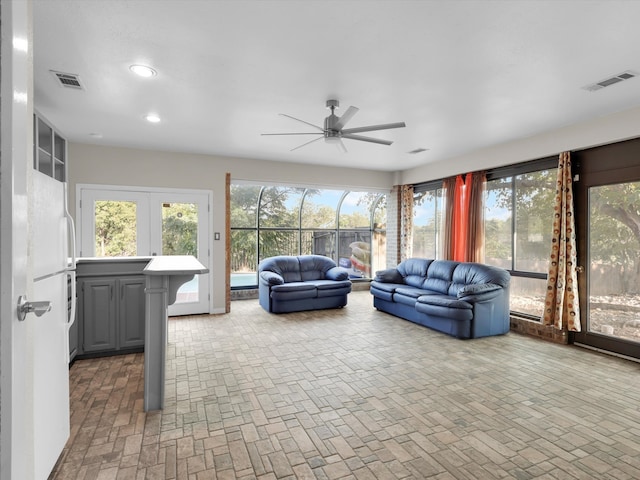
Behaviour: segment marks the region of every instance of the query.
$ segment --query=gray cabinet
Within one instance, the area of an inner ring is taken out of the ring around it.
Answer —
[[[80,313],[82,318],[83,334],[83,353],[117,349],[116,332],[116,300],[114,296],[117,280],[110,278],[87,278],[80,281],[81,305]]]
[[[142,351],[144,346],[145,328],[145,291],[146,277],[141,273],[149,259],[79,259],[77,267],[77,318],[79,343],[76,358]],[[70,344],[72,340],[70,331]]]
[[[128,348],[144,346],[145,334],[145,291],[145,276],[137,276],[118,280],[118,286],[120,293],[118,314],[119,338],[119,346],[122,348]]]

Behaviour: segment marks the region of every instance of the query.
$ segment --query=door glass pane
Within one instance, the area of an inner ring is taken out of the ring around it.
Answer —
[[[588,274],[589,302],[588,330],[592,332],[638,342],[640,338],[640,232],[637,221],[640,216],[640,182],[635,182],[593,187],[589,189],[589,270]]]
[[[95,220],[95,256],[100,257],[129,256],[137,256],[137,240],[136,236],[137,222],[137,206],[135,202],[129,201],[96,201],[94,210]]]
[[[174,203],[162,203],[162,255],[192,255],[197,257],[198,253],[197,249],[198,241],[197,235],[198,229],[198,205],[194,203]],[[177,293],[176,303],[199,302],[199,277],[197,274],[193,280],[182,285],[179,289]]]

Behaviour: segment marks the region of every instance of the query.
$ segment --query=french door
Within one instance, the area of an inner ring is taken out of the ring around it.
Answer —
[[[178,255],[192,255],[205,265],[209,266],[209,215],[210,194],[204,191],[166,190],[136,188],[122,189],[93,186],[78,186],[79,235],[80,256],[89,257]],[[176,302],[169,307],[169,315],[180,315],[209,313],[209,274],[198,275],[179,289]]]
[[[640,359],[640,161],[640,140],[631,140],[577,152],[572,163],[579,162],[579,181],[575,184],[579,263],[579,280],[582,332],[573,335],[574,342],[580,344],[626,356]]]

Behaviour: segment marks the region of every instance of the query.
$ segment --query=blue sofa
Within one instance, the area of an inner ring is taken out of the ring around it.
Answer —
[[[278,313],[344,307],[347,303],[347,296],[351,291],[352,285],[346,268],[338,267],[332,259],[319,255],[304,255],[302,256],[276,256],[265,259],[258,265],[259,289],[259,303],[267,312]]]
[[[370,287],[370,293],[374,296],[374,308],[459,338],[474,338],[504,334],[510,330],[509,313],[509,297],[510,275],[506,270],[477,263],[412,258],[402,262],[395,268],[378,271]]]

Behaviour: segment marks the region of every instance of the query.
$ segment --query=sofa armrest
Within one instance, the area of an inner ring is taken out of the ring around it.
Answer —
[[[350,277],[347,270],[341,267],[336,266],[331,268],[325,272],[325,278],[329,280],[339,281],[346,280]]]
[[[259,273],[260,280],[263,284],[268,285],[280,285],[284,284],[284,278],[280,275],[274,272],[268,271],[263,271]]]
[[[377,271],[374,280],[378,282],[385,283],[391,283],[402,284],[404,283],[404,279],[400,273],[396,268],[389,269]]]
[[[500,285],[489,283],[483,284],[473,284],[462,287],[457,294],[458,299],[473,303],[474,302],[480,302],[490,300],[500,295],[503,289]]]

